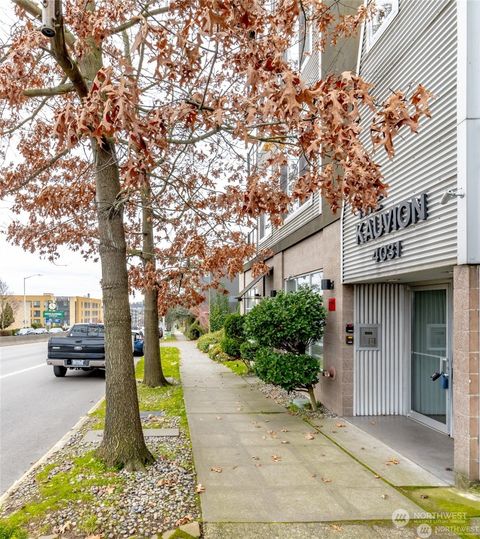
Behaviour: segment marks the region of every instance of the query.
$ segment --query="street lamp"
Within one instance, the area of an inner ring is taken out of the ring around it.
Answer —
[[[26,296],[26,280],[33,277],[38,276],[42,276],[42,274],[32,274],[34,275],[27,276],[23,278],[24,283],[23,284],[23,291],[24,301],[23,299],[24,307],[24,320],[23,327],[27,327],[26,324],[27,319]]]

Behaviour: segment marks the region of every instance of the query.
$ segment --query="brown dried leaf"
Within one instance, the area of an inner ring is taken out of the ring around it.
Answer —
[[[281,456],[276,455],[272,455],[272,461],[277,462],[281,461],[282,460]]]
[[[309,432],[307,433],[306,433],[304,437],[306,438],[304,439],[310,440],[314,440],[315,438],[315,437],[314,433],[310,432]]]
[[[196,489],[196,493],[200,493],[198,494],[205,492],[205,487],[201,484],[197,484]]]
[[[218,467],[211,467],[211,469],[210,470],[217,473],[222,473],[223,469],[224,468],[220,467],[216,466]]]

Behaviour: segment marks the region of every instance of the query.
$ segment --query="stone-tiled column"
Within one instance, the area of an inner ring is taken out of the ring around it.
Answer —
[[[457,483],[461,486],[466,486],[473,482],[479,481],[479,456],[480,404],[479,399],[480,349],[479,316],[480,282],[480,265],[461,265],[454,267],[453,333],[453,397],[454,465]]]

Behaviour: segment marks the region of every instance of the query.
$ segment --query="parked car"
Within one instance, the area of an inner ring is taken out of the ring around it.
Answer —
[[[53,334],[58,333],[62,333],[65,331],[62,328],[58,327],[54,327],[49,330],[49,333]]]
[[[47,334],[48,332],[49,331],[45,328],[36,328],[33,333],[36,334]]]
[[[19,336],[23,336],[31,334],[34,334],[35,330],[31,327],[26,327],[28,328],[22,328],[19,330],[18,331],[16,335]]]
[[[53,366],[54,373],[56,377],[64,377],[68,369],[80,369],[85,371],[89,371],[95,369],[105,369],[104,328],[104,324],[76,324],[71,327],[66,336],[53,336],[49,339],[48,348],[47,364]],[[138,331],[132,331],[132,347],[134,355],[143,355],[143,335]]]
[[[144,340],[143,333],[139,330],[132,330],[133,351],[133,355],[136,356],[143,356],[144,354]]]

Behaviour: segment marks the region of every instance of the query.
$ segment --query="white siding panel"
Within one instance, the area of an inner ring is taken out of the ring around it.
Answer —
[[[457,206],[454,200],[442,206],[440,200],[445,190],[457,187],[456,89],[456,2],[452,0],[401,0],[399,13],[388,29],[367,54],[364,48],[360,60],[360,73],[367,81],[375,84],[374,93],[381,103],[393,89],[407,89],[421,83],[436,95],[431,107],[433,118],[422,121],[418,134],[412,134],[404,130],[396,140],[396,156],[390,161],[382,150],[378,150],[377,159],[389,188],[387,198],[383,204],[384,211],[425,191],[429,196],[429,216],[427,220],[359,245],[356,241],[356,227],[361,219],[345,207],[342,226],[343,240],[342,259],[343,281],[349,283],[380,279],[426,268],[440,267],[457,262]],[[403,256],[380,264],[371,258],[375,248],[399,240],[403,242]],[[370,145],[368,127],[372,115],[365,110],[363,135],[366,145]]]
[[[259,240],[259,249],[266,249],[270,248],[282,239],[286,238],[293,232],[297,230],[316,217],[320,214],[320,197],[318,193],[315,193],[310,200],[306,201],[302,207],[298,209],[296,213],[291,215],[281,227],[273,228],[272,233],[268,236]]]
[[[354,323],[357,332],[360,324],[380,324],[380,346],[378,350],[358,350],[358,334],[355,335],[354,376],[354,415],[405,415],[405,368],[407,348],[406,343],[405,311],[407,298],[405,286],[394,284],[367,284],[355,286],[355,318]]]

